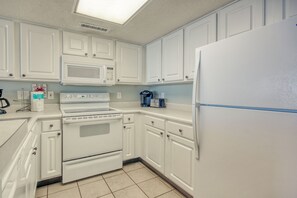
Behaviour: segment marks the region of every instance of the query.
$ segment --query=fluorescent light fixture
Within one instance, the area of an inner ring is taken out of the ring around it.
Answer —
[[[75,12],[81,14],[116,23],[121,24],[123,24],[133,16],[148,0],[78,0],[77,6]]]

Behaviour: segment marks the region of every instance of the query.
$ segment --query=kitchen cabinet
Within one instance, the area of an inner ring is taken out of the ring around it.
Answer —
[[[269,0],[265,2],[265,25],[267,25],[275,23],[280,21],[283,20],[284,14],[284,0]]]
[[[58,30],[27,24],[21,24],[21,38],[20,42],[21,48],[21,77],[26,79],[45,80],[60,80],[60,65],[59,36],[59,32]]]
[[[165,176],[171,180],[190,194],[193,195],[194,185],[194,165],[195,155],[194,146],[194,142],[181,137],[179,137],[170,133],[167,133],[166,138],[166,146],[165,157],[166,161],[165,166]]]
[[[63,32],[63,53],[66,54],[84,56],[88,56],[88,36],[87,36],[80,34],[73,33],[67,32]]]
[[[135,125],[133,124],[125,124],[123,127],[123,160],[127,160],[135,158]]]
[[[162,81],[166,82],[177,81],[182,81],[183,79],[183,30],[180,30],[163,37],[162,42]]]
[[[241,0],[222,9],[218,11],[218,40],[219,40],[233,36],[262,26],[264,25],[264,0]]]
[[[114,59],[114,41],[110,40],[93,37],[92,38],[92,56],[95,58],[112,59]]]
[[[158,40],[151,43],[146,46],[146,82],[151,83],[153,83],[160,82],[162,78],[161,74],[162,70],[162,44],[161,40]]]
[[[216,14],[211,15],[199,20],[185,28],[185,39],[184,60],[184,80],[193,80],[194,76],[195,64],[195,49],[202,46],[209,44],[216,41]]]
[[[285,12],[286,18],[292,17],[297,15],[297,1],[295,0],[285,0]]]
[[[120,83],[141,83],[142,81],[142,47],[138,45],[136,45],[120,42],[116,42],[116,70],[117,82]]]
[[[61,156],[62,151],[61,148],[61,131],[55,131],[51,132],[43,132],[41,135],[41,178],[42,180],[51,178],[59,176],[61,176],[61,165],[62,167]]]
[[[14,23],[10,21],[0,19],[0,78],[13,78],[15,77],[14,68]]]
[[[145,139],[144,152],[144,160],[161,173],[165,174],[164,173],[164,167],[165,161],[164,157],[165,145],[164,131],[151,126],[145,125],[144,128]]]

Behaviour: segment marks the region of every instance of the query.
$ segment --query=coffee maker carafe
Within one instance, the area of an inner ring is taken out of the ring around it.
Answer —
[[[0,89],[0,110],[0,114],[6,114],[6,111],[2,109],[1,108],[5,108],[10,106],[10,105],[9,101],[5,98],[2,98],[3,89]]]
[[[150,103],[152,98],[153,98],[153,92],[146,90],[145,90],[140,93],[140,97],[141,107],[150,107]]]

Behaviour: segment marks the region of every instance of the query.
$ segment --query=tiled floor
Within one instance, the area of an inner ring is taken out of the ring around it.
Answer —
[[[182,195],[171,186],[158,176],[147,168],[140,162],[125,165],[122,170],[118,170],[101,175],[92,177],[75,182],[64,185],[58,183],[38,188],[36,193],[36,197],[41,198],[152,198],[156,197],[161,198],[181,198],[185,197]]]

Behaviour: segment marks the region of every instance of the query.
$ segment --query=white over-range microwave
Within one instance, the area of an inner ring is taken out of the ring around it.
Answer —
[[[67,55],[63,55],[61,60],[62,62],[62,77],[61,83],[64,85],[77,85],[100,86],[110,86],[115,84],[115,62],[110,60],[105,60],[85,57],[71,56]]]

